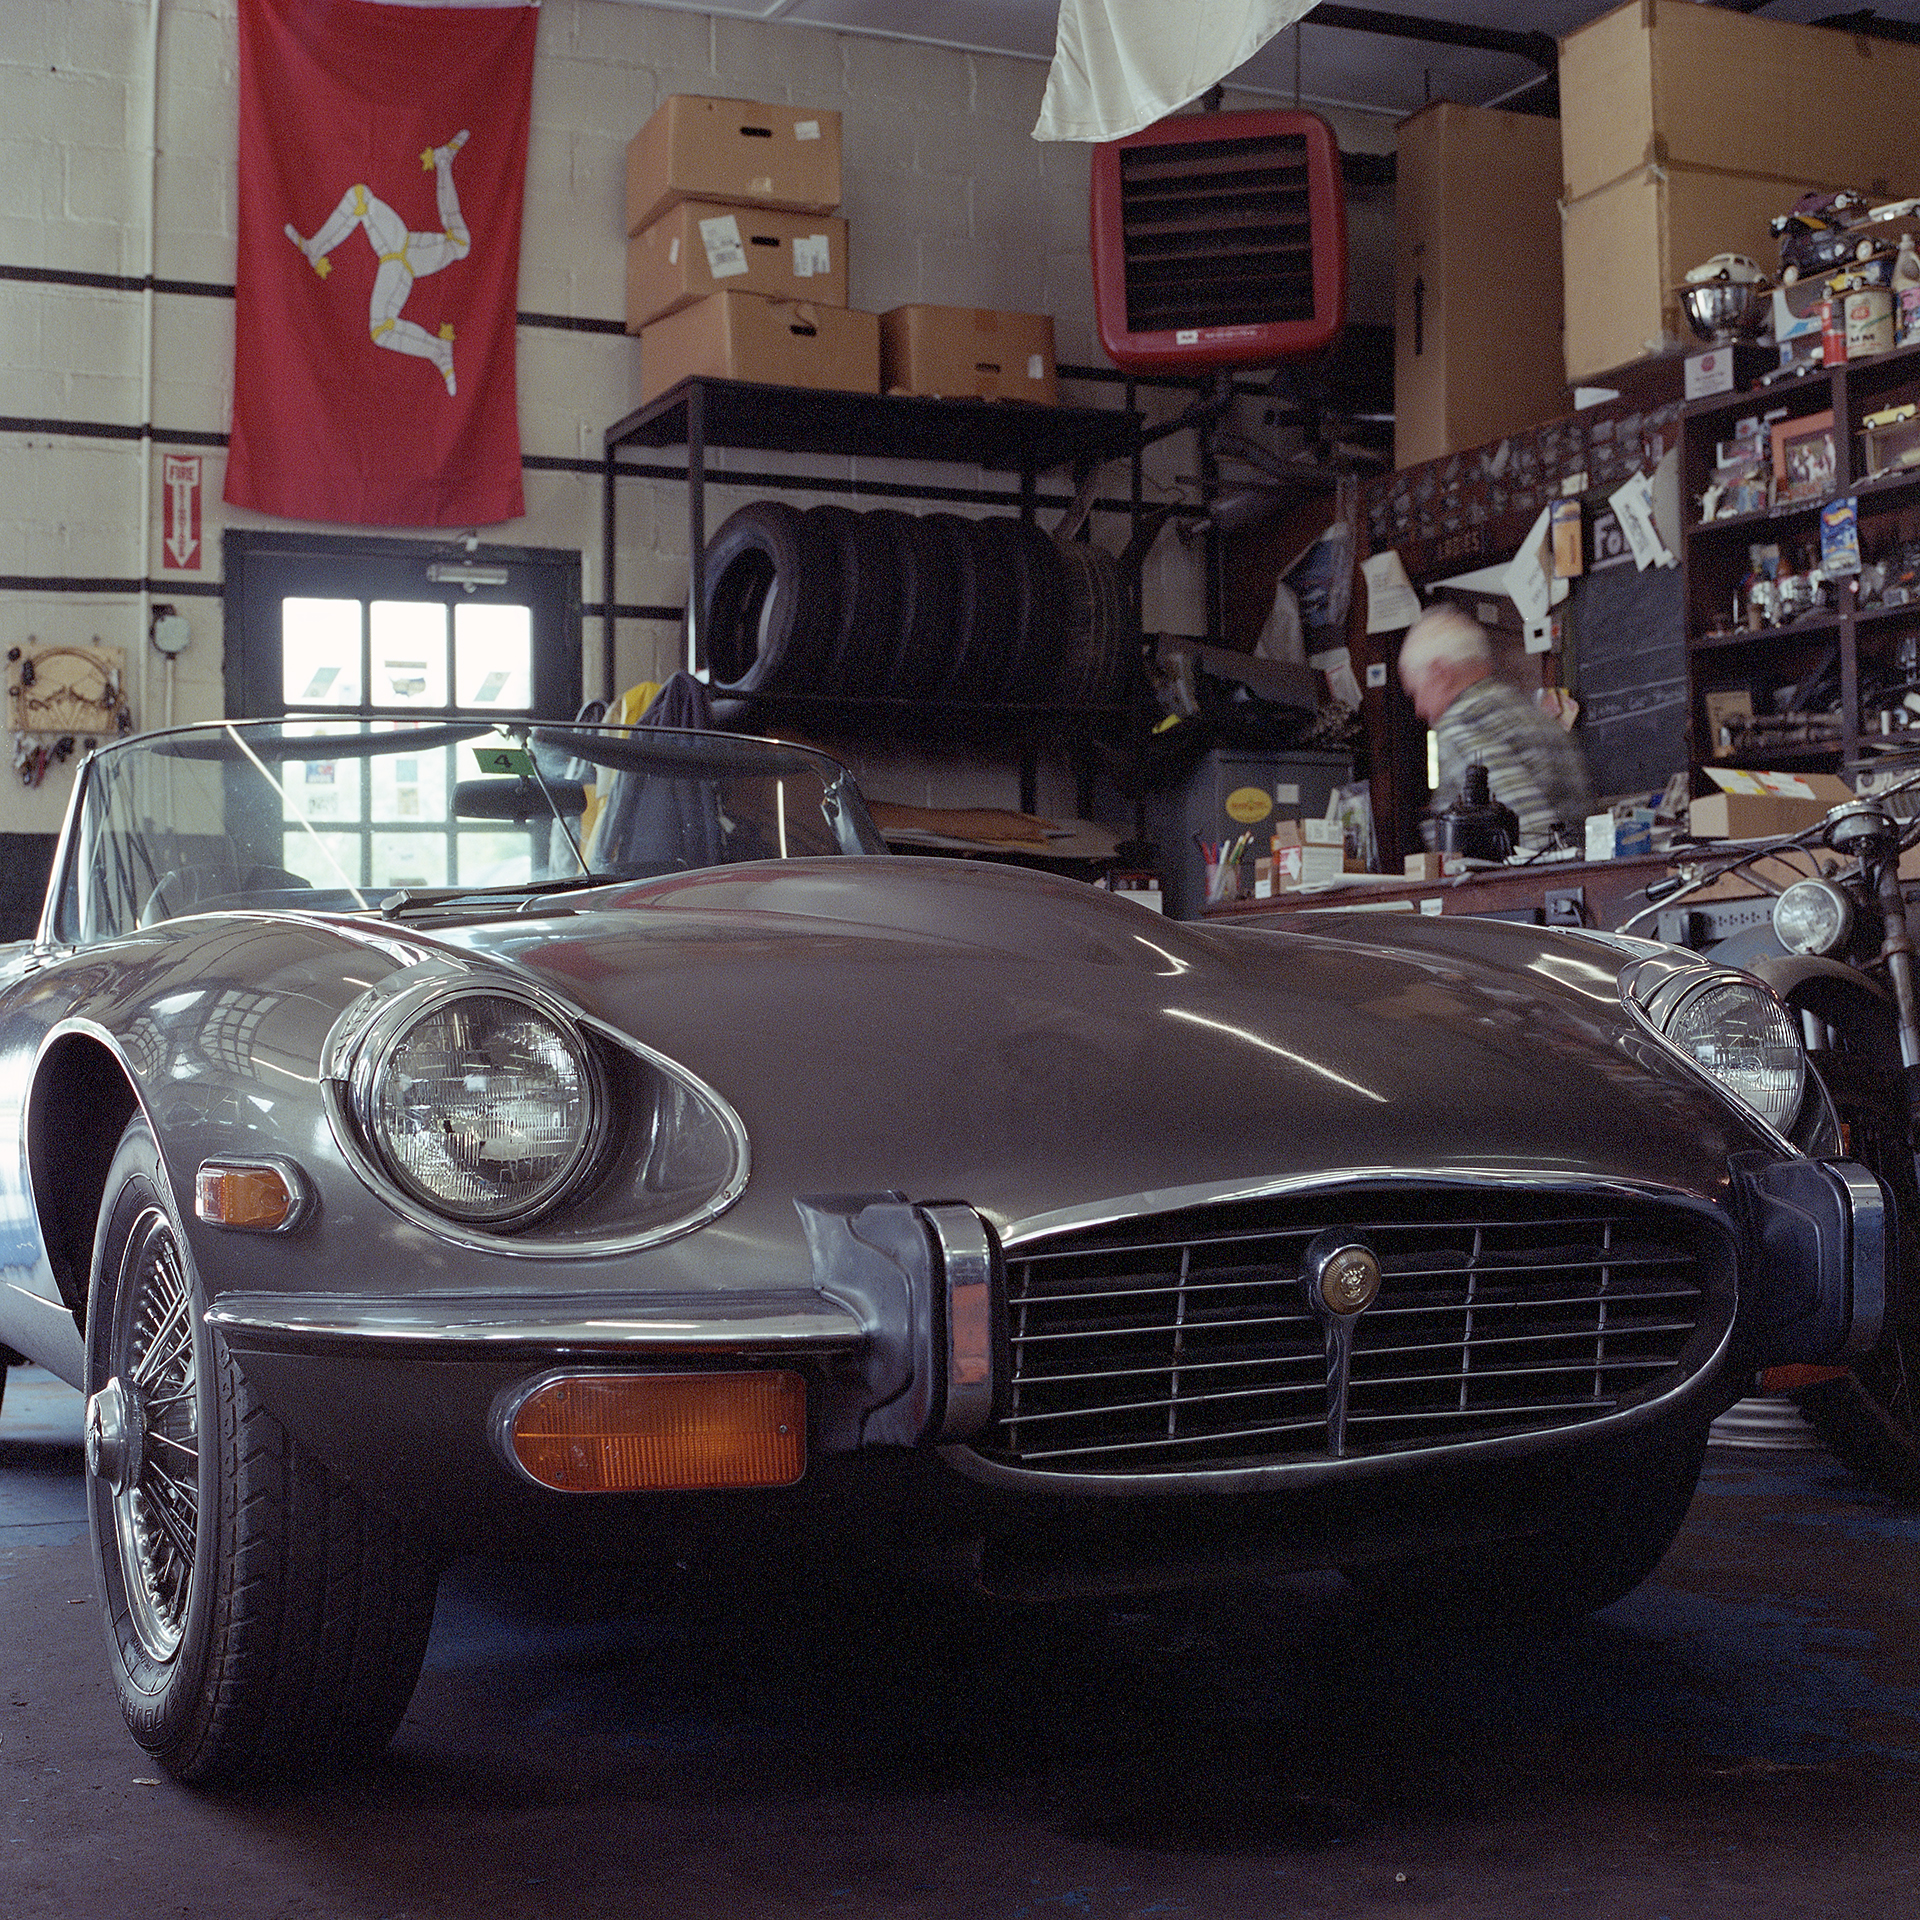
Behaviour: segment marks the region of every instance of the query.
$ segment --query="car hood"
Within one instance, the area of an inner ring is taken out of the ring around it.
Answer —
[[[594,895],[568,910],[439,933],[439,941],[531,974],[595,1019],[678,1060],[734,1106],[753,1140],[754,1187],[783,1194],[900,1191],[915,1199],[964,1198],[1013,1230],[1115,1199],[1171,1205],[1207,1193],[1390,1170],[1450,1178],[1632,1183],[1723,1194],[1729,1153],[1764,1137],[1636,1024],[1618,1000],[1619,953],[1592,939],[1484,921],[1316,915],[1309,931],[1234,931],[1167,921],[1101,891],[1015,869],[893,857],[719,869]]]

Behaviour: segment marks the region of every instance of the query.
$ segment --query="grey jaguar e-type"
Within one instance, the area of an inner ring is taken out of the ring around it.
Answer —
[[[1766,1363],[1857,1355],[1878,1331],[1889,1225],[1878,1182],[1852,1163],[1790,1020],[1763,986],[1674,949],[1498,923],[1371,914],[1320,916],[1287,933],[1173,924],[1094,888],[999,866],[887,856],[849,775],[820,753],[772,741],[664,730],[289,721],[188,727],[111,744],[81,767],[37,939],[0,952],[0,1356],[32,1358],[85,1391],[90,1522],[112,1679],[136,1739],[185,1780],[226,1778],[378,1748],[397,1726],[423,1658],[439,1564],[454,1551],[688,1551],[760,1540],[770,1556],[867,1556],[1029,1600],[1332,1566],[1383,1595],[1565,1613],[1607,1603],[1650,1571],[1685,1515],[1710,1424]]]

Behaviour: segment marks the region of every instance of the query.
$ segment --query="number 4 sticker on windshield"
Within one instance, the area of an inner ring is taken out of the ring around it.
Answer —
[[[530,752],[520,747],[504,746],[500,747],[475,747],[474,752],[476,763],[482,772],[530,777],[536,769]]]

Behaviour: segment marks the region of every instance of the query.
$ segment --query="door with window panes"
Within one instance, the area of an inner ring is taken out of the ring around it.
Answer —
[[[226,537],[226,701],[229,718],[280,715],[314,738],[313,756],[284,763],[284,865],[317,886],[355,885],[378,890],[482,885],[526,873],[527,830],[499,823],[453,819],[452,783],[476,772],[468,744],[427,741],[416,755],[330,757],[325,742],[343,730],[421,720],[527,722],[573,717],[580,700],[579,555],[514,548],[228,533]]]

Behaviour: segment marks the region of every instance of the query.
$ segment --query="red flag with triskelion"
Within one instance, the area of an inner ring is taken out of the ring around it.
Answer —
[[[445,526],[497,523],[523,514],[515,371],[516,296],[537,4],[385,4],[380,0],[240,0],[239,214],[234,412],[224,499],[282,517],[359,525]]]

